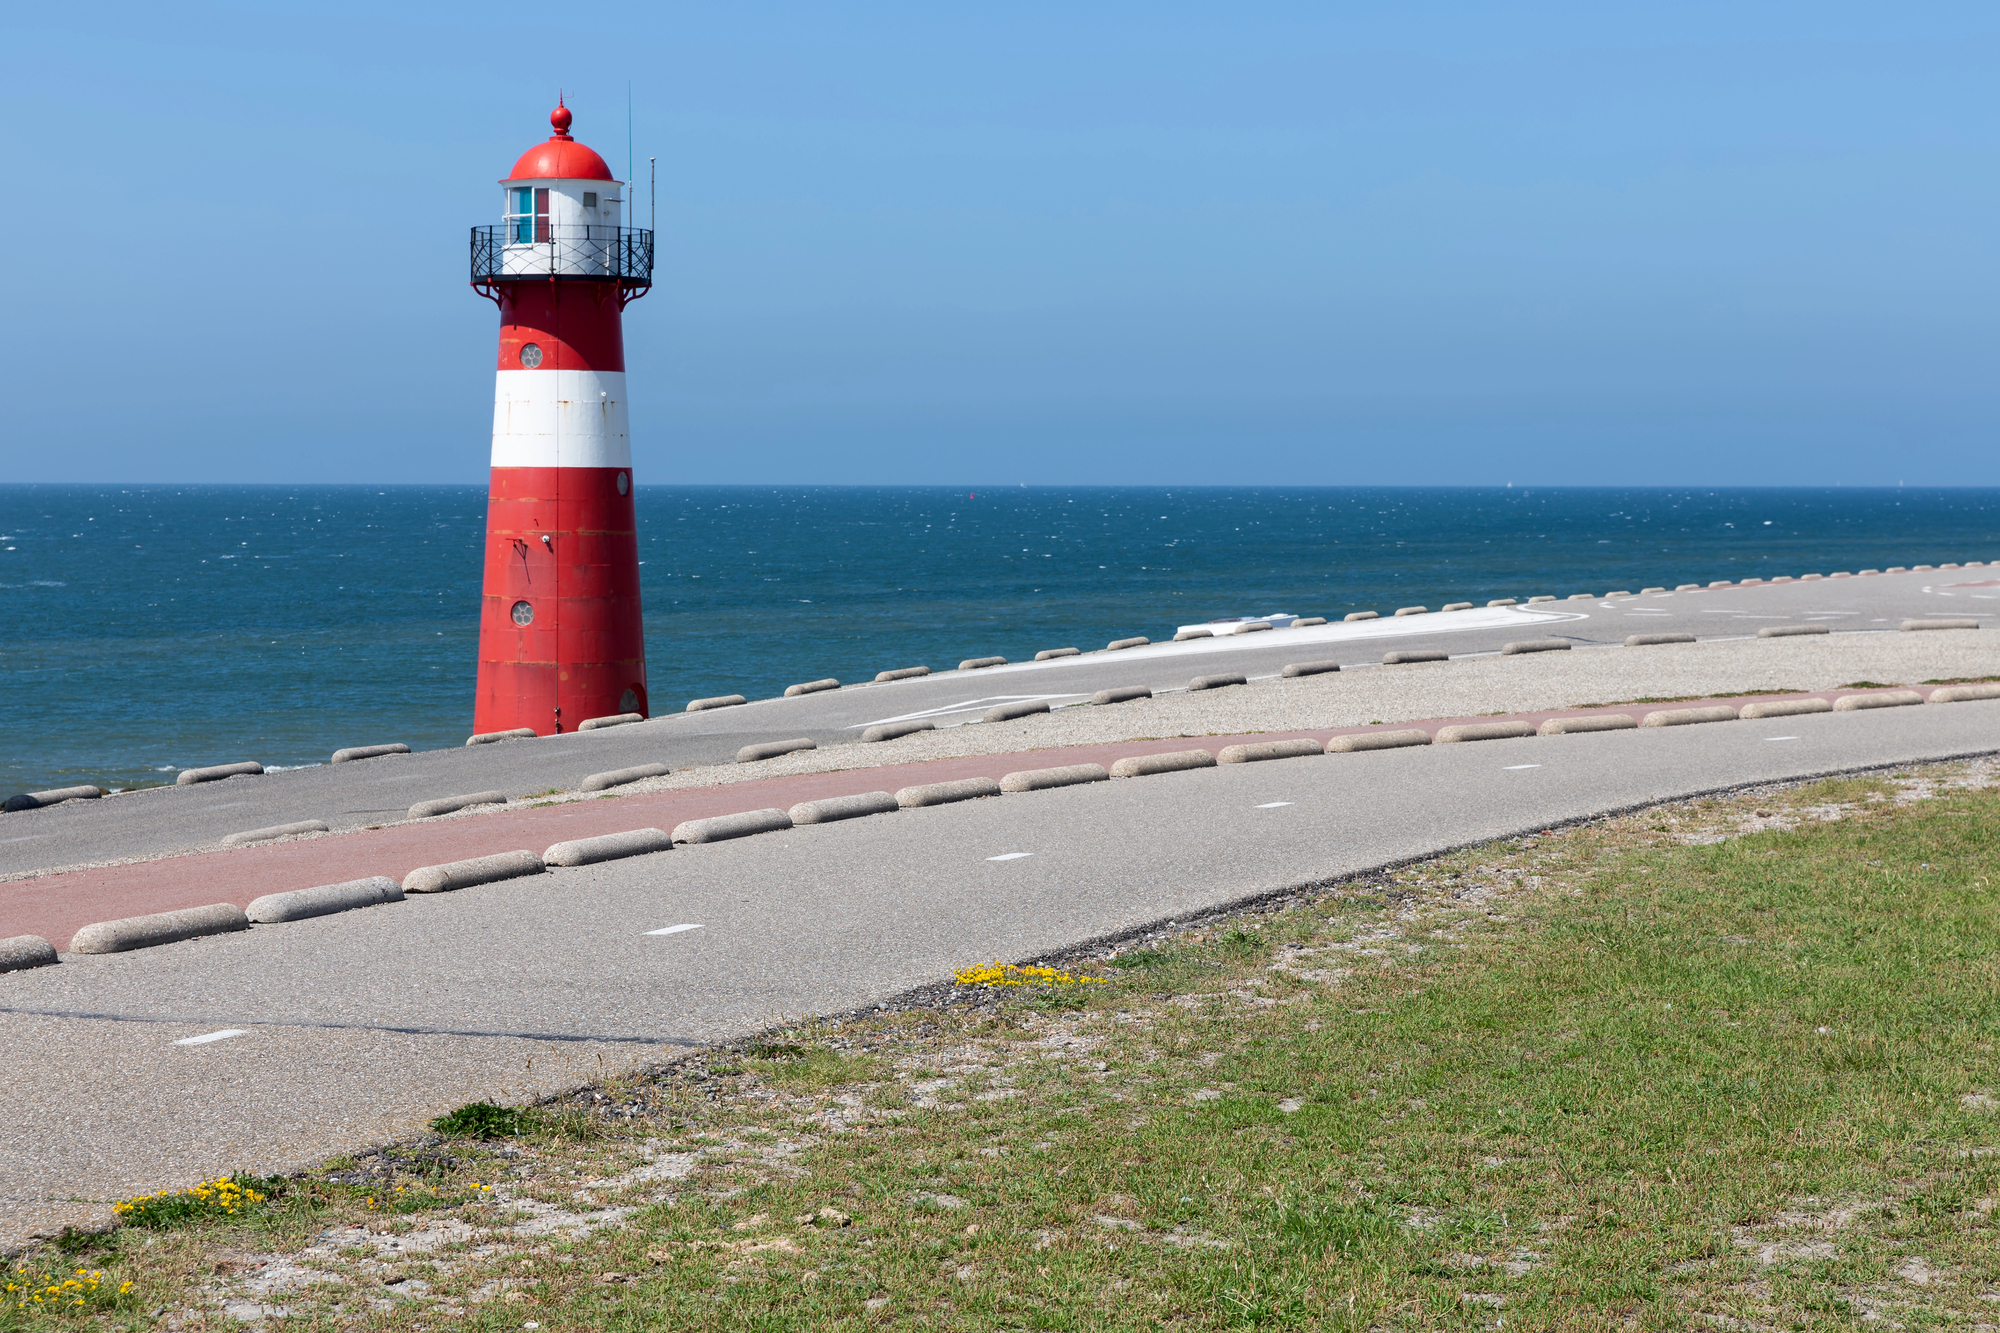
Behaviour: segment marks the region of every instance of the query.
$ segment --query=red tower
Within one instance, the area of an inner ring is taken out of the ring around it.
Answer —
[[[635,712],[649,716],[622,340],[622,309],[651,287],[652,233],[621,225],[622,186],[598,154],[570,137],[571,112],[561,105],[550,115],[555,134],[521,156],[503,185],[503,224],[471,229],[471,283],[500,307],[500,325],[474,732],[529,728],[542,736],[572,729],[592,717]]]

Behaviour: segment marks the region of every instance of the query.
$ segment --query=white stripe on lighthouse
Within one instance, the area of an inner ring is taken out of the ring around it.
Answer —
[[[498,467],[631,467],[624,373],[581,370],[497,370],[491,466]]]

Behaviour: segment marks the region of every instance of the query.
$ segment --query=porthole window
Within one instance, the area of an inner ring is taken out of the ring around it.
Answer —
[[[539,345],[531,342],[523,345],[520,352],[520,361],[523,367],[530,369],[538,368],[542,364],[543,354]]]
[[[629,478],[627,472],[621,471],[617,474],[616,481],[617,491],[622,497],[629,492]]]
[[[511,609],[511,617],[514,623],[518,626],[526,627],[532,623],[534,616],[534,610],[529,601],[523,600],[515,602]]]

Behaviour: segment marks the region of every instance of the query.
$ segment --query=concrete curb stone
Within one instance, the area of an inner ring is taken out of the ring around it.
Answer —
[[[1739,717],[1746,720],[1823,713],[1833,711],[1833,706],[1830,701],[1820,698],[1807,699],[1775,700],[1749,703],[1739,710]]]
[[[238,846],[313,833],[323,833],[332,831],[327,823],[317,820],[307,820],[235,833],[226,836],[219,840],[223,846]]]
[[[1410,606],[1397,609],[1394,613],[1394,617],[1401,617],[1428,613],[1428,606]]]
[[[577,731],[582,732],[633,724],[647,720],[644,714],[632,712],[586,719],[577,725]]]
[[[968,800],[1002,795],[1000,784],[992,778],[976,777],[966,779],[905,787],[896,792],[896,799],[899,806],[906,809],[922,808]]]
[[[1626,713],[1548,718],[1537,729],[1538,734],[1545,736],[1588,733],[1637,728],[1638,721]]]
[[[1142,635],[1129,638],[1115,640],[1108,643],[1105,651],[1118,651],[1150,644],[1150,639]]]
[[[1174,636],[1173,642],[1183,642],[1215,637],[1213,631],[1205,629],[1192,629],[1177,632]]]
[[[891,669],[878,672],[874,679],[876,683],[882,683],[928,676],[931,672],[929,667],[925,665],[896,669]]]
[[[1384,665],[1393,665],[1443,661],[1449,660],[1449,653],[1441,650],[1405,650],[1386,653],[1382,660]]]
[[[1325,744],[1326,753],[1352,753],[1433,744],[1431,736],[1423,730],[1414,728],[1387,731],[1358,733],[1334,737]]]
[[[253,760],[236,763],[184,770],[177,776],[176,785],[189,785],[224,780],[236,776],[261,775],[264,771],[262,764]]]
[[[1321,742],[1308,738],[1299,738],[1261,742],[1238,743],[1223,747],[1216,755],[1216,763],[1233,764],[1276,760],[1310,756],[1320,756],[1326,753]]]
[[[409,745],[402,743],[383,744],[342,748],[333,752],[330,762],[336,764],[359,761],[394,754],[407,754],[411,752]]]
[[[1977,618],[1956,618],[1911,619],[1902,622],[1900,629],[1904,631],[1964,630],[1975,630],[1980,627]]]
[[[1280,674],[1281,678],[1293,679],[1320,674],[1337,673],[1342,669],[1337,661],[1317,661],[1313,662],[1291,663],[1283,667]]]
[[[537,733],[531,728],[519,728],[503,731],[471,735],[465,743],[467,747],[478,745],[497,743],[517,739],[532,739],[537,737]]]
[[[578,790],[584,792],[596,792],[654,777],[670,776],[671,770],[666,764],[652,763],[589,775],[579,783]]]
[[[407,817],[411,819],[423,819],[451,813],[476,805],[489,804],[506,804],[508,799],[504,792],[496,790],[429,800],[416,803],[409,808]]]
[[[832,677],[824,679],[790,685],[783,691],[783,697],[794,698],[816,693],[840,688],[840,682]]]
[[[997,705],[985,711],[982,715],[982,721],[987,723],[1002,722],[1040,713],[1049,713],[1050,707],[1048,700],[1034,700]]]
[[[1567,640],[1553,639],[1514,641],[1503,644],[1501,655],[1513,655],[1551,651],[1569,651],[1573,645]]]
[[[1535,726],[1524,721],[1457,724],[1440,728],[1433,741],[1439,744],[1460,743],[1531,736],[1535,734]]]
[[[1218,673],[1194,677],[1186,687],[1188,691],[1193,692],[1248,684],[1246,677],[1238,673]]]
[[[277,924],[405,900],[404,890],[395,881],[384,875],[340,883],[266,895],[253,900],[245,909],[246,918],[253,924]]]
[[[1090,703],[1095,706],[1106,706],[1138,699],[1148,699],[1153,697],[1150,687],[1138,686],[1106,688],[1095,692],[1090,699]]]
[[[747,704],[747,698],[739,694],[691,700],[685,705],[684,712],[692,713]]]
[[[935,730],[935,723],[928,720],[878,724],[867,728],[862,733],[861,740],[865,743],[878,743],[925,731]]]
[[[810,825],[895,812],[902,808],[896,796],[883,790],[838,797],[826,798],[794,804],[789,811],[789,818],[794,826]]]
[[[1203,748],[1184,751],[1128,756],[1115,761],[1109,770],[1110,777],[1120,779],[1213,767],[1218,763],[1216,757]]]
[[[1288,628],[1299,628],[1321,626],[1327,623],[1326,617],[1316,616],[1294,619]]]
[[[1008,664],[1008,660],[1003,656],[991,656],[987,657],[962,660],[957,666],[959,671],[977,670],[995,666]]]
[[[520,877],[544,873],[545,867],[541,857],[526,849],[418,868],[407,874],[400,885],[405,893],[425,893],[450,891]]]
[[[93,785],[81,785],[71,787],[27,793],[40,807],[57,805],[69,800],[89,800],[100,799],[104,794],[103,790]]]
[[[1474,604],[1470,602],[1456,602],[1446,604],[1442,609],[1446,612],[1451,612],[1470,609],[1473,609]]]
[[[222,903],[85,925],[72,938],[69,952],[84,954],[106,954],[173,943],[204,936],[248,930],[251,923],[242,910],[232,904]]]
[[[684,821],[672,830],[672,842],[679,844],[706,844],[792,828],[792,820],[786,811],[767,808],[758,810]]]
[[[1768,626],[1760,627],[1757,632],[1757,637],[1763,639],[1787,637],[1826,635],[1830,633],[1829,627],[1823,624]]]
[[[1274,627],[1267,621],[1250,621],[1240,625],[1236,632],[1240,634],[1245,633],[1271,631]]]
[[[1927,700],[1932,703],[1948,703],[2000,699],[2000,683],[1981,683],[1946,686],[1934,689]]]
[[[1740,716],[1735,707],[1719,705],[1715,706],[1678,709],[1657,710],[1646,713],[1641,720],[1641,727],[1653,728],[1711,723],[1735,720]]]
[[[23,935],[0,940],[0,973],[22,970],[58,964],[59,960],[57,952],[47,940],[31,935]]]
[[[1689,633],[1652,633],[1628,635],[1624,641],[1625,647],[1635,647],[1697,642],[1696,635]]]
[[[734,760],[740,764],[760,761],[799,751],[817,749],[816,742],[809,738],[801,737],[787,740],[749,744],[739,749]]]
[[[1000,781],[1002,793],[1020,793],[1109,780],[1110,774],[1103,766],[1096,764],[1080,764],[1045,769],[1018,771],[1004,775]]]
[[[1359,611],[1346,614],[1343,618],[1343,623],[1368,621],[1380,618],[1379,613],[1374,611]]]
[[[1037,652],[1034,659],[1036,662],[1081,655],[1081,649],[1074,647],[1061,647]]]
[[[541,858],[546,866],[571,868],[613,860],[671,851],[674,842],[668,832],[655,828],[642,828],[610,834],[556,843],[548,847]]]
[[[1915,690],[1894,690],[1876,693],[1849,695],[1837,699],[1833,705],[1833,711],[1852,711],[1913,705],[1924,702],[1924,697]]]

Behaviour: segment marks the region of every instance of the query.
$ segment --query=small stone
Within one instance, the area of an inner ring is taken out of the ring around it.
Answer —
[[[759,1212],[732,1225],[732,1230],[743,1231],[753,1230],[765,1224],[768,1220],[768,1214]]]
[[[821,1207],[816,1215],[819,1222],[830,1226],[843,1227],[849,1225],[852,1220],[850,1215],[831,1207]]]
[[[803,1227],[812,1225],[814,1219],[814,1215],[810,1213],[796,1215],[793,1219],[796,1225]]]

